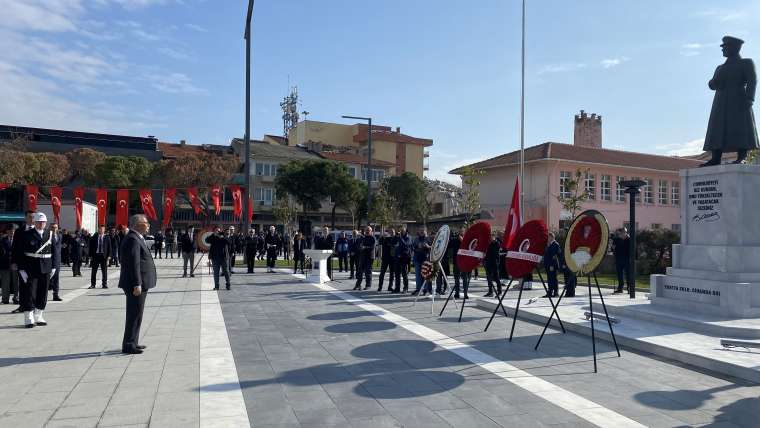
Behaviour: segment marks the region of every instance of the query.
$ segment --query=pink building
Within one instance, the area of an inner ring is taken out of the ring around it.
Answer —
[[[558,229],[567,221],[571,220],[571,213],[564,210],[558,199],[559,195],[569,195],[566,183],[580,170],[583,174],[581,185],[591,197],[582,204],[582,209],[596,209],[606,216],[612,229],[627,225],[629,214],[628,196],[618,183],[623,180],[640,179],[649,183],[642,189],[637,205],[637,221],[639,229],[668,228],[676,230],[680,228],[680,204],[682,200],[678,170],[697,167],[700,162],[696,160],[606,149],[602,148],[601,127],[601,116],[589,115],[582,111],[575,118],[574,145],[549,142],[525,149],[525,173],[523,219],[543,219],[551,229]],[[490,212],[494,217],[489,221],[493,227],[504,229],[515,181],[519,174],[520,151],[516,151],[469,165],[474,168],[481,169],[486,173],[481,177],[480,192],[481,209]],[[450,172],[461,175],[464,166]]]

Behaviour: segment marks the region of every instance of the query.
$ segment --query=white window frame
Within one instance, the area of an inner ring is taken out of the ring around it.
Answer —
[[[668,180],[658,180],[658,203],[661,205],[668,205]]]
[[[625,187],[620,184],[622,181],[626,181],[624,176],[616,176],[616,202],[620,202],[622,203],[626,202],[626,198]]]
[[[584,179],[584,188],[587,195],[587,200],[596,200],[596,178],[595,174],[586,171]]]
[[[678,181],[672,181],[671,184],[671,197],[670,199],[671,205],[676,206],[680,206],[680,182]]]
[[[611,201],[611,175],[600,175],[600,200],[605,201]]]
[[[568,187],[568,183],[572,178],[572,173],[569,171],[561,171],[560,174],[559,192],[562,199],[571,197],[571,193]]]

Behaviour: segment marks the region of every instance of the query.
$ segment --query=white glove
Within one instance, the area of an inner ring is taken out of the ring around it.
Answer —
[[[54,268],[51,270],[50,277],[53,278],[51,277],[55,276],[56,272],[56,268]]]
[[[28,275],[27,274],[24,270],[20,270],[19,273],[23,281],[26,283],[28,279]]]

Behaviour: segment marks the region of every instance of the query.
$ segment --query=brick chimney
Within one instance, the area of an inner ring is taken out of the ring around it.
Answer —
[[[598,148],[602,148],[602,116],[595,114],[588,115],[584,110],[581,110],[579,115],[575,115],[574,126],[574,145],[578,146]]]
[[[186,146],[186,140],[182,139],[184,140],[180,140],[180,145],[184,146],[185,144]]]

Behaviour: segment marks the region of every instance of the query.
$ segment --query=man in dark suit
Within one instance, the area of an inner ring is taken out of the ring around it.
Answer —
[[[334,240],[332,234],[330,234],[328,226],[323,227],[322,235],[317,237],[315,241],[315,249],[324,250],[329,250],[334,252],[335,248]],[[326,260],[326,264],[328,277],[332,280],[333,279],[332,268],[332,262],[333,258],[331,254]]]
[[[23,261],[22,237],[25,231],[33,228],[33,217],[35,212],[28,209],[25,213],[25,225],[15,230],[12,241],[11,256],[11,269],[16,277],[16,283],[19,287],[22,283],[18,267]],[[20,313],[24,310],[21,305],[11,312],[13,313]],[[15,292],[15,296],[20,296],[20,288],[17,288]]]
[[[248,232],[248,236],[246,237],[244,242],[245,252],[245,257],[247,268],[248,273],[254,273],[255,267],[255,262],[256,254],[259,244],[259,238],[257,234],[255,229],[250,229]]]
[[[100,225],[98,229],[98,233],[92,236],[89,243],[89,252],[91,259],[90,268],[91,266],[91,283],[90,290],[95,288],[97,273],[99,268],[101,271],[101,278],[102,288],[107,289],[107,262],[111,253],[111,245],[110,238],[105,232],[105,225]]]
[[[224,276],[226,283],[226,289],[230,290],[229,259],[229,243],[227,239],[224,235],[220,227],[217,226],[213,235],[207,238],[209,245],[208,257],[212,264],[214,281],[214,290],[219,290],[220,269]]]
[[[274,269],[276,262],[277,254],[277,250],[281,243],[281,239],[279,235],[278,235],[274,226],[270,226],[267,234],[265,238],[265,242],[267,254],[267,273],[274,273]]]
[[[193,226],[189,225],[187,228],[185,233],[181,235],[179,242],[179,246],[181,250],[183,259],[183,277],[187,277],[188,263],[190,266],[190,277],[194,277],[194,258],[196,250],[196,246]]]
[[[25,327],[31,328],[36,325],[41,326],[48,325],[42,316],[47,302],[49,279],[57,273],[53,265],[53,259],[52,234],[50,230],[46,230],[47,219],[44,213],[36,212],[33,217],[34,227],[24,232],[20,240],[20,244],[22,253],[21,262],[18,267],[21,279],[20,286],[21,305],[24,312]]]
[[[62,238],[60,233],[58,224],[54,223],[50,225],[52,254],[52,263],[55,274],[51,275],[48,289],[53,290],[53,301],[62,301],[59,295],[59,284],[61,260],[61,252]]]
[[[230,274],[234,274],[234,270],[236,254],[235,247],[235,239],[236,241],[235,231],[233,226],[229,226],[226,232],[225,237],[227,241],[228,263],[228,270]]]
[[[138,214],[131,217],[129,231],[122,242],[120,250],[121,264],[121,269],[118,287],[124,291],[126,298],[126,313],[125,326],[121,352],[129,354],[141,354],[145,346],[139,344],[139,333],[147,294],[148,290],[156,286],[157,277],[154,262],[150,251],[145,242],[144,235],[148,233],[150,225],[146,215]]]
[[[557,241],[554,233],[550,232],[548,235],[549,243],[545,250],[543,258],[543,263],[547,274],[548,286],[547,294],[543,296],[544,298],[551,297],[558,297],[558,273],[561,267],[561,247]]]

